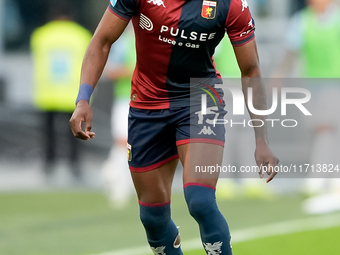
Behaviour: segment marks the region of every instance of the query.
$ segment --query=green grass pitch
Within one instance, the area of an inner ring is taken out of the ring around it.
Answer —
[[[99,191],[74,191],[27,192],[5,193],[0,193],[0,255],[93,255],[120,249],[139,247],[146,245],[146,236],[139,220],[137,200],[131,201],[127,208],[122,211],[112,210],[105,196]],[[339,244],[340,228],[319,230],[265,238],[256,240],[233,244],[234,255],[287,255],[311,255],[318,254],[327,255],[340,254]],[[278,197],[268,200],[245,199],[225,201],[219,201],[219,207],[227,219],[232,230],[235,230],[308,217],[299,210],[303,196],[291,196],[289,197]],[[176,224],[180,226],[181,237],[183,241],[199,238],[198,227],[189,214],[182,194],[174,194],[172,201],[172,216]],[[197,255],[204,254],[202,250],[185,252],[186,255]]]
[[[234,255],[289,255],[319,255],[323,254],[328,255],[340,255],[340,249],[339,239],[340,235],[340,227],[329,229],[295,233],[293,234],[282,235],[239,243],[233,245],[233,251]],[[207,254],[201,249],[184,253],[186,255],[205,255]]]

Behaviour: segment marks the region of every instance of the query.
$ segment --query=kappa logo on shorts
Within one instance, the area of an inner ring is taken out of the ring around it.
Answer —
[[[128,161],[132,161],[132,155],[131,148],[132,148],[130,144],[127,143],[127,151]]]
[[[217,3],[214,1],[203,1],[202,8],[201,16],[204,18],[209,19],[214,19],[216,14],[216,9]]]
[[[207,135],[212,135],[212,134],[216,136],[216,135],[213,131],[213,129],[212,131],[209,125],[208,127],[208,129],[205,125],[202,130],[197,134],[200,135],[202,134]]]
[[[156,247],[158,248],[151,247],[151,249],[154,254],[155,255],[166,255],[166,253],[164,251],[166,247],[164,246],[160,246],[162,247]]]
[[[207,255],[217,255],[222,254],[221,248],[222,246],[223,242],[219,241],[221,242],[215,242],[214,244],[208,243],[203,243],[204,247],[205,251],[206,249]]]
[[[144,14],[140,13],[140,15],[139,26],[143,29],[148,30],[146,31],[151,31],[153,28],[153,24],[151,20],[146,16]]]

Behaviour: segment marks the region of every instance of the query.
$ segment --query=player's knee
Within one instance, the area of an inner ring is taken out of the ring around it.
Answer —
[[[147,232],[157,234],[156,232],[157,232],[161,233],[168,225],[170,221],[171,217],[170,216],[170,206],[167,208],[163,208],[162,212],[160,212],[160,208],[159,207],[147,206],[140,205],[140,218],[142,223],[144,227]]]
[[[158,215],[148,212],[146,213],[142,213],[140,216],[141,221],[144,227],[149,230],[152,229],[160,229],[167,225],[169,223],[170,219],[171,218],[164,215]]]
[[[188,208],[191,216],[197,220],[198,221],[203,220],[208,217],[211,216],[216,209],[215,202],[210,199],[197,197],[197,198],[188,199],[187,202]]]
[[[195,187],[191,188],[192,187],[187,187],[184,191],[185,197],[190,215],[197,221],[204,221],[208,218],[212,216],[218,209],[216,203],[214,194],[214,190],[205,189],[206,192],[202,193],[202,192],[199,193],[195,191]]]

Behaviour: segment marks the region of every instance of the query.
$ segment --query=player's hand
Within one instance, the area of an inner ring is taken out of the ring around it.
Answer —
[[[94,132],[89,132],[91,131],[92,119],[92,110],[89,104],[86,100],[80,100],[77,104],[75,111],[73,113],[71,118],[69,122],[70,124],[73,135],[78,138],[84,140],[88,140],[92,138],[94,138],[95,134]],[[86,122],[85,131],[84,130],[83,131],[81,126],[82,122]]]
[[[268,145],[264,140],[261,140],[256,142],[255,158],[256,162],[260,170],[259,174],[261,179],[264,177],[264,166],[266,167],[266,171],[269,176],[266,182],[268,183],[269,182],[276,176],[277,172],[275,171],[275,167],[279,162],[279,160],[270,149]]]

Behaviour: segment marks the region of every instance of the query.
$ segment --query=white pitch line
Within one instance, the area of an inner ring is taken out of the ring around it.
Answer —
[[[318,217],[313,217],[305,219],[294,220],[270,224],[262,226],[249,228],[241,230],[232,231],[232,244],[267,237],[300,232],[311,230],[325,229],[340,226],[340,215],[339,214],[335,215],[330,215]],[[97,254],[94,255],[143,255],[147,254],[151,252],[149,246],[143,246],[129,249],[124,249],[108,252]],[[182,246],[183,251],[189,251],[201,248],[202,244],[200,239],[191,239],[193,240],[183,241],[181,246]]]

